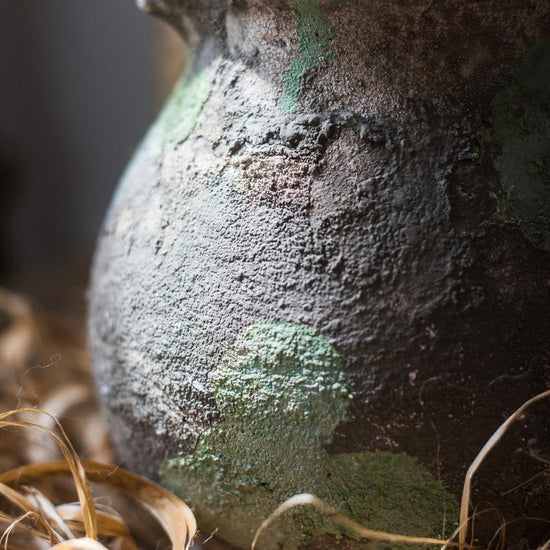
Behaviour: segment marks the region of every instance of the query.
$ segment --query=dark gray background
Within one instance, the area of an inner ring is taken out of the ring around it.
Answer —
[[[139,11],[132,0],[0,0],[0,284],[10,284],[32,273],[42,273],[73,261],[88,262],[98,229],[116,183],[133,150],[154,117],[158,102],[155,83],[155,57],[154,38],[160,24]]]

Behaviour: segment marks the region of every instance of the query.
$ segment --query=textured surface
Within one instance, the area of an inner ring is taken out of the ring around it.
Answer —
[[[537,40],[547,28],[549,7],[545,2],[436,2],[420,8],[416,2],[321,2],[318,6],[309,1],[216,3],[193,18],[194,2],[153,2],[151,7],[173,21],[196,48],[195,64],[142,145],[124,177],[105,223],[95,263],[92,291],[90,337],[99,386],[122,453],[129,465],[153,476],[167,459],[173,459],[170,484],[178,487],[176,464],[198,464],[206,447],[221,455],[233,439],[216,430],[230,424],[214,376],[248,332],[265,323],[289,323],[314,329],[341,359],[347,387],[353,396],[316,443],[317,462],[345,472],[354,457],[393,457],[438,479],[457,496],[467,464],[508,413],[548,383],[550,262],[546,251],[529,237],[515,216],[503,216],[500,203],[517,181],[530,185],[530,159],[516,162],[518,152],[507,143],[520,115],[515,113],[504,127],[495,115],[501,93],[529,85],[529,51],[547,51]],[[513,432],[480,477],[475,498],[490,500],[508,517],[547,514],[544,487],[524,486],[503,498],[500,494],[536,474],[546,440],[534,415]],[[193,499],[216,487],[210,467],[182,474],[180,495]],[[265,506],[299,489],[274,470]],[[537,84],[538,134],[547,128],[548,87]],[[515,522],[509,536],[537,535],[536,526]],[[300,58],[303,63],[297,89],[288,87],[288,76]],[[319,43],[304,45],[317,33],[304,30],[302,16],[318,27]],[[183,484],[192,474],[197,494],[186,494]],[[338,503],[338,494],[320,484],[313,486]],[[303,399],[300,414],[307,414],[317,401]],[[242,435],[253,446],[258,434],[251,430]],[[317,479],[315,466],[301,476]],[[307,463],[305,451],[294,464]],[[227,539],[239,537],[227,526]]]
[[[448,529],[457,513],[457,503],[430,474],[413,459],[402,454],[383,452],[368,452],[331,455],[326,450],[338,425],[347,419],[347,406],[353,396],[349,393],[341,357],[324,338],[308,327],[286,323],[264,323],[245,330],[223,355],[212,377],[211,387],[223,421],[203,433],[193,454],[167,462],[161,469],[161,481],[179,494],[187,494],[204,532],[219,530],[228,541],[241,547],[249,547],[258,525],[290,494],[310,492],[331,503],[350,517],[372,528],[390,531],[398,526],[400,531],[412,535],[441,535],[446,525]],[[263,547],[278,548],[280,544],[295,546],[325,533],[340,534],[335,526],[310,514],[282,525],[275,535],[265,539]]]
[[[503,90],[494,99],[492,107],[495,136],[502,148],[502,154],[495,162],[501,177],[502,190],[499,201],[502,213],[507,219],[517,224],[524,235],[536,246],[550,252],[550,42],[545,42],[535,46],[528,52],[521,68],[516,82]]]

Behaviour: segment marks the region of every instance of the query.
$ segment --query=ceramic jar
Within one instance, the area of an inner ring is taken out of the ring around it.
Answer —
[[[550,5],[543,1],[463,2],[264,0],[205,1],[154,0],[143,5],[178,28],[191,52],[188,70],[132,160],[115,195],[99,240],[91,287],[90,342],[98,385],[122,459],[131,467],[159,479],[192,504],[202,529],[237,547],[248,547],[255,529],[280,502],[296,493],[312,492],[367,527],[411,535],[440,536],[454,528],[462,480],[470,461],[503,420],[529,397],[549,387],[550,194],[550,44],[542,39],[548,28]],[[502,496],[540,471],[545,442],[541,411],[535,408],[498,448],[479,475],[473,503],[490,500],[508,519],[549,512],[541,486],[525,485]],[[261,547],[327,546],[342,534],[337,525],[308,512],[281,522]],[[515,522],[508,537],[537,536],[538,523]],[[478,536],[491,536],[500,523],[480,518]]]

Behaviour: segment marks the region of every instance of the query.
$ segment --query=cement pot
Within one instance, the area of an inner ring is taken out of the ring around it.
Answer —
[[[546,1],[434,2],[391,1],[211,1],[157,0],[145,7],[176,25],[193,51],[194,61],[129,166],[110,209],[99,241],[91,287],[90,343],[99,388],[122,459],[134,469],[159,479],[193,505],[203,532],[213,531],[234,546],[247,547],[258,524],[284,499],[298,492],[313,492],[367,527],[412,535],[440,535],[454,525],[463,474],[474,456],[503,419],[525,400],[548,386],[550,303],[549,111],[550,45],[541,39],[548,26],[550,6]],[[542,470],[545,438],[535,409],[503,442],[480,473],[474,502],[490,501],[508,518],[549,515],[543,477],[511,490]],[[311,514],[280,522],[262,546],[326,545],[341,533],[335,525]],[[514,522],[508,528],[508,541],[539,537],[542,523]],[[478,520],[478,536],[490,538],[499,523],[488,514]]]

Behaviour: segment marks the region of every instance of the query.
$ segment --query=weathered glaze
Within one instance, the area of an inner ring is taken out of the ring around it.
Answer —
[[[222,419],[216,426],[203,432],[193,453],[167,462],[161,469],[161,478],[181,495],[189,495],[201,525],[218,529],[228,541],[236,545],[245,545],[262,521],[289,495],[305,492],[313,493],[362,523],[391,532],[396,528],[411,535],[437,534],[444,530],[445,518],[456,518],[456,502],[426,469],[405,454],[385,451],[331,454],[327,450],[339,425],[349,420],[347,409],[354,396],[350,393],[340,356],[327,340],[308,327],[286,323],[263,323],[245,330],[222,356],[212,379],[211,388]],[[309,541],[311,531],[339,534],[335,525],[308,517],[299,519],[296,525],[283,525],[270,540],[270,546],[295,546]]]
[[[98,383],[121,455],[130,467],[159,478],[194,505],[203,532],[219,527],[218,537],[245,548],[259,524],[279,502],[297,492],[312,491],[368,527],[415,535],[440,536],[453,527],[461,481],[471,459],[508,413],[549,384],[550,266],[550,45],[545,40],[550,11],[546,1],[428,2],[214,1],[152,0],[142,6],[175,24],[192,50],[195,59],[125,173],[100,235],[91,288],[90,341]],[[538,458],[548,441],[536,410],[501,445],[481,473],[474,499],[491,501],[507,517],[549,515],[543,481],[503,494],[541,470]],[[321,546],[341,531],[314,513],[283,522],[264,547]],[[509,527],[509,540],[538,536],[539,523],[517,522]],[[479,537],[490,537],[499,521],[479,519]]]

